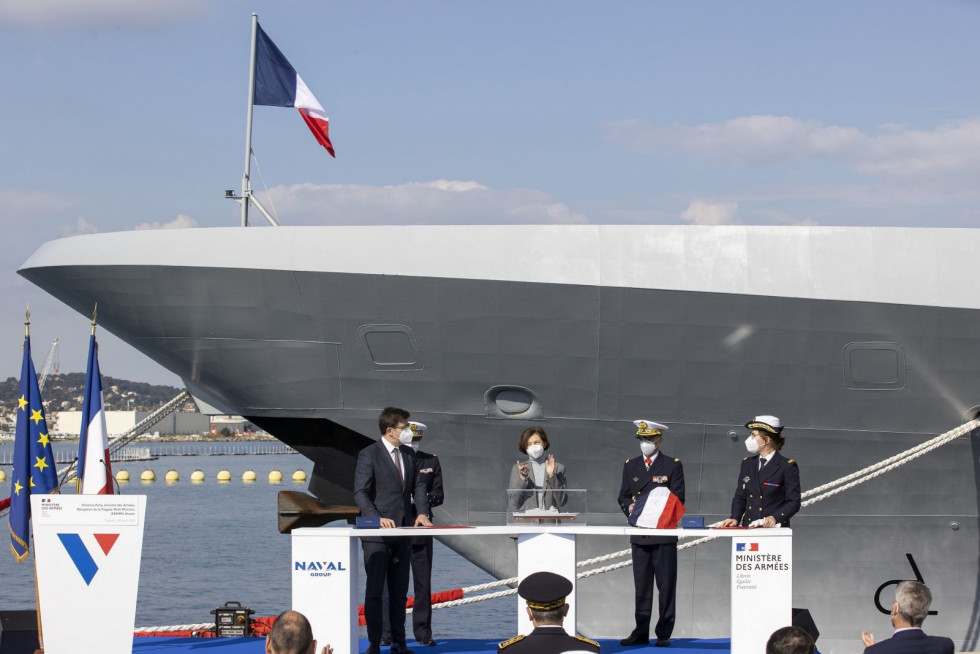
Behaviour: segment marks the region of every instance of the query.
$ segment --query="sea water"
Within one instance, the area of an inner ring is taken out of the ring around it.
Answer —
[[[133,480],[119,485],[121,494],[146,494],[146,518],[136,615],[136,627],[214,623],[211,611],[232,600],[255,610],[255,616],[275,615],[291,607],[291,538],[277,531],[277,493],[281,490],[306,491],[307,482],[295,483],[290,479],[298,468],[309,475],[313,464],[299,454],[230,456],[164,456],[152,461],[113,463],[113,473],[125,468]],[[433,611],[433,638],[507,638],[516,627],[516,600],[511,596]],[[18,565],[7,547],[0,554],[0,610],[31,609],[36,607],[32,561]],[[493,578],[436,540],[432,578],[433,593],[490,582]],[[283,473],[283,483],[270,484],[267,477],[273,469]],[[141,473],[148,468],[157,475],[154,483],[140,482]],[[218,470],[229,470],[232,480],[224,484],[215,480]],[[205,473],[204,483],[192,483],[189,476],[197,468]],[[164,482],[165,473],[173,468],[181,477],[177,483]],[[256,482],[244,483],[241,477],[247,469],[256,472]],[[151,445],[153,453],[167,453],[167,444]],[[183,443],[169,451],[188,452],[189,444]],[[407,634],[411,637],[411,616],[407,619]],[[78,446],[58,443],[56,449]],[[10,482],[10,466],[3,466]],[[360,575],[363,600],[364,571]],[[201,451],[211,444],[200,444]]]

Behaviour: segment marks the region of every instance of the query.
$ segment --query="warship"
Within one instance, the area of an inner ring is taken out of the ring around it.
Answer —
[[[543,225],[431,226],[239,227],[90,234],[46,242],[21,266],[19,274],[87,317],[97,302],[100,325],[179,376],[204,412],[241,414],[314,461],[309,491],[325,506],[350,507],[356,453],[378,438],[377,415],[387,405],[404,407],[429,427],[424,448],[440,456],[447,498],[434,517],[439,524],[504,524],[507,481],[522,430],[534,424],[547,429],[556,458],[566,466],[569,488],[586,489],[588,525],[626,524],[616,501],[624,460],[639,453],[632,420],[649,419],[669,425],[662,451],[684,462],[687,513],[714,522],[728,517],[746,434],[743,424],[757,414],[778,415],[786,426],[784,454],[798,462],[805,491],[870,467],[980,415],[980,295],[972,292],[980,230],[848,227]],[[978,640],[978,488],[980,484],[980,433],[970,432],[872,479],[807,506],[794,518],[794,607],[807,609],[820,632],[821,652],[857,651],[862,628],[883,633],[897,580],[922,578],[935,595],[926,631],[951,636],[961,649],[975,650]],[[680,552],[676,637],[718,637],[729,633],[729,545],[722,538]],[[633,586],[628,566],[579,580],[579,631],[591,637],[624,638],[633,626]],[[445,543],[500,580],[517,573],[514,539],[444,539]],[[628,549],[623,537],[580,538],[579,559]]]

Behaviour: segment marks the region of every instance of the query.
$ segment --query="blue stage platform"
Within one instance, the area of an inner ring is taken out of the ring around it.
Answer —
[[[264,638],[194,638],[138,637],[134,639],[134,654],[264,654]],[[670,649],[656,648],[651,645],[627,647],[621,646],[617,640],[600,640],[601,651],[607,653],[630,652],[636,654],[649,654],[669,652],[673,654],[717,654],[730,652],[730,639],[672,639]],[[498,640],[480,640],[444,639],[433,647],[416,646],[410,640],[407,645],[418,654],[447,654],[497,651]],[[363,652],[369,643],[361,639],[359,651]],[[390,653],[390,648],[382,647],[382,654]],[[334,654],[347,654],[340,651]]]

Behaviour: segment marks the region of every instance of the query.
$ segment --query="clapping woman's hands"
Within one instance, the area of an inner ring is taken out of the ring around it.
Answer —
[[[546,460],[545,469],[548,477],[553,477],[555,473],[556,466],[555,459],[553,454],[549,454]]]

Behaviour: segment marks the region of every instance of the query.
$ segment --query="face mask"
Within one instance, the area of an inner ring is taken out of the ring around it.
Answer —
[[[420,442],[418,441],[414,441],[414,439],[410,445],[415,452],[419,451],[420,446]]]
[[[535,444],[527,447],[527,453],[529,457],[535,460],[541,458],[544,452],[544,447],[540,444]]]
[[[413,433],[411,429],[406,428],[402,430],[399,436],[399,440],[402,445],[411,445],[413,437]]]
[[[658,450],[657,444],[651,441],[647,440],[641,440],[640,445],[641,451],[643,455],[648,457]]]
[[[750,435],[746,440],[745,443],[747,451],[751,454],[755,454],[758,453],[759,447],[758,443],[754,437]]]

